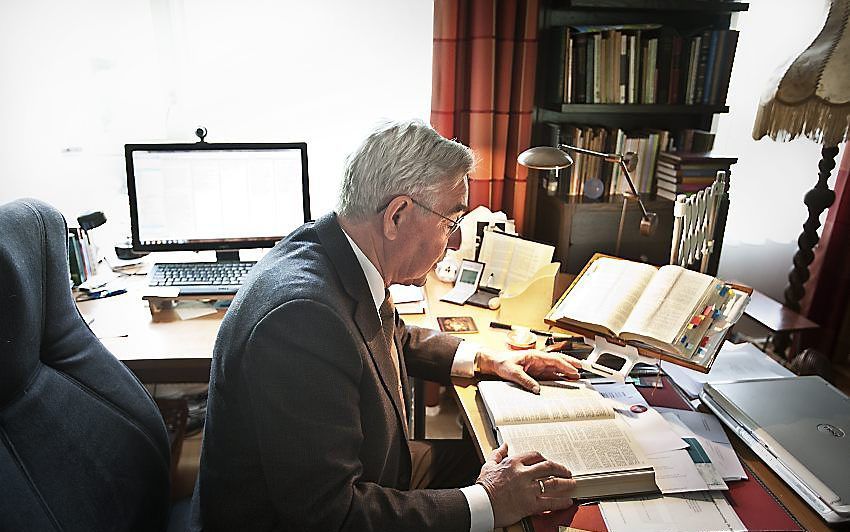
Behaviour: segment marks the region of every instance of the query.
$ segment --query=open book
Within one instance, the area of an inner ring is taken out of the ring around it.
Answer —
[[[596,254],[546,317],[548,323],[589,336],[595,333],[625,341],[637,346],[643,355],[664,359],[704,372],[708,371],[730,327],[742,314],[752,289],[727,283],[711,276],[672,265],[659,267]]]
[[[500,443],[507,442],[509,455],[516,455],[531,451],[539,451],[545,458],[567,466],[578,484],[572,497],[587,498],[657,491],[653,471],[640,448],[629,435],[627,424],[616,415],[610,403],[597,392],[578,383],[542,382],[540,395],[533,394],[505,381],[480,381],[478,390]]]
[[[484,287],[497,288],[503,290],[529,282],[541,268],[551,263],[555,247],[525,239],[521,237],[488,230],[484,232],[478,261],[485,264],[480,284]]]

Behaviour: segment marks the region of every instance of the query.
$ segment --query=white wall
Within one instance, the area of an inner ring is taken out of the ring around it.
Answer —
[[[784,67],[808,46],[823,26],[828,8],[828,0],[750,0],[750,10],[738,15],[736,26],[740,33],[728,98],[730,113],[718,117],[716,149],[740,158],[732,168],[730,198],[730,209],[720,263],[719,274],[723,278],[740,280],[761,290],[780,301],[787,282],[787,273],[792,267],[792,258],[797,249],[796,241],[808,214],[802,197],[816,183],[821,146],[807,139],[800,139],[790,142],[779,142],[766,138],[756,141],[752,139],[752,131],[758,102],[772,79],[784,71]],[[830,186],[834,183],[834,171]]]
[[[214,0],[3,0],[0,4],[0,203],[22,196],[34,196],[56,205],[72,221],[85,210],[104,210],[110,223],[92,234],[103,246],[129,232],[123,145],[130,142],[192,142],[198,125],[208,127],[210,142],[265,141],[307,141],[313,217],[332,210],[344,158],[375,123],[384,118],[428,117],[430,112],[433,4],[427,0],[314,1]]]

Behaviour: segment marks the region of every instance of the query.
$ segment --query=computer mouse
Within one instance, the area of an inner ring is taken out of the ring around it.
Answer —
[[[501,304],[500,299],[499,297],[492,297],[488,302],[488,307],[493,310],[495,310],[499,309]]]

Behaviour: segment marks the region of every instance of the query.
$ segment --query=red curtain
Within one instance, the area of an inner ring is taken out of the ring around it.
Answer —
[[[836,195],[834,203],[829,209],[820,240],[815,253],[815,258],[810,267],[811,276],[806,286],[806,294],[802,303],[802,309],[807,316],[822,327],[812,335],[807,335],[809,339],[814,339],[812,343],[835,361],[846,361],[850,353],[840,353],[834,352],[840,343],[846,345],[847,341],[839,342],[844,324],[848,318],[850,294],[850,151],[846,146],[840,163],[834,189]]]
[[[484,205],[494,211],[502,210],[516,220],[518,230],[522,231],[528,170],[515,162],[517,154],[530,146],[537,43],[538,0],[435,0],[434,10],[433,80],[431,123],[443,136],[456,139],[472,148],[476,155],[477,165],[470,177],[470,207]]]

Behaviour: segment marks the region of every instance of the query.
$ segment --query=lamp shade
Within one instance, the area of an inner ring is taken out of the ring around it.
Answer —
[[[824,27],[809,47],[797,57],[760,102],[753,130],[753,138],[757,140],[767,135],[776,140],[790,140],[802,135],[826,146],[836,146],[847,139],[850,122],[850,0],[832,0]]]
[[[573,159],[565,152],[558,148],[549,146],[531,147],[519,154],[517,158],[518,163],[529,168],[544,170],[562,169],[573,165]]]

